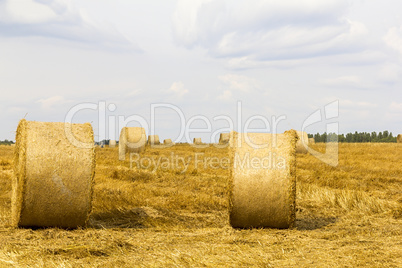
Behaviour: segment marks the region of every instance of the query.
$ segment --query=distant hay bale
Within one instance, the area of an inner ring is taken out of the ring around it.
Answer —
[[[221,133],[219,139],[219,144],[228,144],[230,139],[230,133]]]
[[[202,143],[202,142],[201,138],[194,138],[193,141],[193,143],[197,145],[201,145]]]
[[[315,139],[313,138],[308,138],[308,144],[315,144]]]
[[[152,146],[153,145],[160,145],[160,143],[159,136],[157,135],[149,135],[148,138],[147,144]]]
[[[116,140],[109,140],[109,147],[112,148],[116,147]]]
[[[296,131],[298,136],[298,140],[296,146],[296,153],[307,153],[308,142],[309,142],[308,136],[306,132],[298,131]]]
[[[123,161],[127,152],[130,153],[140,153],[145,151],[146,137],[145,129],[141,127],[123,127],[120,133],[119,144],[119,160]]]
[[[398,134],[397,139],[397,143],[402,143],[402,134]]]
[[[12,185],[12,226],[29,227],[48,227],[75,228],[81,226],[85,226],[92,208],[92,189],[95,167],[94,137],[91,124],[78,124],[39,122],[28,121],[24,119],[19,122],[16,135],[16,144],[14,156],[14,175]]]
[[[229,187],[229,220],[232,227],[237,228],[258,228],[262,227],[279,228],[286,228],[293,227],[295,220],[296,178],[296,159],[295,152],[296,142],[298,138],[295,131],[291,130],[281,134],[255,133],[247,133],[248,137],[253,143],[266,146],[266,148],[255,148],[255,146],[246,143],[245,134],[243,134],[232,131],[230,141],[230,153],[232,166]]]
[[[163,143],[165,144],[163,145],[172,145],[173,143],[171,139],[165,139]]]

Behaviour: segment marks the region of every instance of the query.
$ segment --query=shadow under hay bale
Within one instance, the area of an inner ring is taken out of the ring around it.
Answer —
[[[14,173],[12,185],[12,226],[27,227],[50,227],[73,228],[86,225],[92,206],[92,188],[95,169],[95,157],[93,132],[92,127],[89,123],[83,124],[71,124],[27,121],[23,118],[18,125],[16,140],[16,146],[14,158]]]
[[[93,228],[99,229],[120,228],[139,228],[137,229],[145,228],[144,223],[149,216],[146,211],[142,208],[135,208],[123,211],[117,210],[107,212],[97,213],[92,213],[89,220],[89,226]]]
[[[329,225],[337,222],[337,218],[335,217],[316,217],[312,218],[305,218],[297,219],[296,222],[295,227],[299,230],[315,230],[320,229]]]

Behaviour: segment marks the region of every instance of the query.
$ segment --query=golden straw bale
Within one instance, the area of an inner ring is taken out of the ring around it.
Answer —
[[[308,138],[308,144],[315,144],[315,139],[313,138]]]
[[[116,140],[109,140],[109,147],[112,148],[116,147]]]
[[[90,123],[82,124],[56,123],[27,121],[24,119],[19,122],[16,135],[16,143],[14,157],[14,175],[12,185],[12,225],[23,227],[50,227],[73,228],[80,226],[85,226],[92,208],[92,190],[95,167],[94,137],[92,127]]]
[[[402,134],[398,134],[397,139],[397,143],[402,143]]]
[[[172,145],[173,143],[171,139],[165,139],[164,141],[164,145]]]
[[[160,145],[160,143],[159,136],[157,135],[149,135],[148,138],[147,144],[152,146],[153,145]]]
[[[232,131],[230,141],[230,153],[232,166],[229,187],[229,220],[232,227],[239,228],[258,228],[262,227],[279,228],[288,228],[293,226],[295,222],[296,177],[296,163],[295,148],[298,137],[294,129],[281,134],[257,133],[251,133],[243,134]]]
[[[221,133],[219,139],[219,144],[225,144],[229,143],[230,137],[230,133]]]
[[[125,156],[127,152],[130,153],[140,153],[145,151],[146,137],[145,129],[141,127],[123,127],[120,133],[119,144],[119,160],[125,160]]]
[[[202,142],[201,138],[194,138],[193,141],[194,144],[198,145],[202,144]]]
[[[296,147],[296,153],[305,153],[309,152],[307,150],[309,141],[308,136],[306,132],[298,131],[296,131],[298,136],[298,139]]]

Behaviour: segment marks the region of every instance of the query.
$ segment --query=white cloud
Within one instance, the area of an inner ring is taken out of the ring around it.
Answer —
[[[400,27],[393,27],[388,30],[387,34],[383,38],[386,44],[397,51],[401,54],[402,54],[402,26]]]
[[[369,108],[373,108],[378,107],[378,104],[369,102],[367,101],[358,101],[347,99],[342,99],[344,100],[340,100],[339,103],[341,107],[358,109]]]
[[[232,100],[233,99],[232,97],[233,95],[231,91],[229,90],[225,90],[222,94],[217,97],[219,100],[228,101]]]
[[[137,96],[141,95],[143,91],[142,89],[136,89],[131,91],[126,95],[130,97]]]
[[[402,113],[402,103],[392,102],[389,107],[389,110],[393,112],[400,113]]]
[[[181,41],[190,46],[199,38],[198,35],[201,34],[197,30],[198,25],[200,17],[199,16],[199,9],[209,4],[215,5],[216,3],[221,1],[212,2],[212,0],[195,0],[191,1],[179,0],[175,11],[173,15],[174,31],[176,36],[180,36]]]
[[[189,92],[188,89],[185,88],[183,83],[182,81],[178,81],[173,83],[168,90],[168,92],[173,93],[178,97],[180,98],[182,97]]]
[[[65,102],[64,98],[61,96],[54,96],[44,99],[40,99],[36,102],[41,104],[41,108],[44,109],[48,110],[54,108],[54,106],[59,105]]]
[[[392,63],[386,63],[382,65],[379,70],[378,75],[379,80],[385,83],[394,83],[400,80],[400,79],[402,75],[402,68],[400,65]]]
[[[53,19],[57,19],[57,14],[49,7],[31,0],[13,0],[11,1],[6,1],[3,7],[6,11],[6,16],[0,17],[0,21],[6,21],[14,23],[43,23]]]
[[[219,78],[225,85],[225,86],[230,88],[230,89],[243,92],[248,93],[254,90],[255,89],[259,88],[259,86],[256,80],[248,77],[247,76],[231,74],[227,74],[225,75],[219,76]]]
[[[350,76],[343,76],[335,78],[325,79],[322,82],[324,85],[336,87],[358,87],[362,85],[362,80],[357,76],[352,75]]]
[[[25,111],[25,107],[13,106],[7,109],[7,114],[16,114],[20,115],[21,113]]]
[[[392,102],[388,107],[387,111],[385,114],[385,119],[389,121],[397,122],[398,126],[399,125],[398,129],[400,129],[400,125],[402,122],[402,103],[394,102]]]
[[[349,122],[352,122],[356,120],[360,121],[361,120],[369,120],[367,119],[373,120],[379,113],[378,109],[379,105],[376,103],[371,102],[367,100],[342,99],[339,99],[339,113],[342,118],[347,117]]]
[[[56,0],[3,0],[0,4],[0,36],[8,37],[23,36],[36,36],[48,38],[54,38],[89,43],[95,43],[100,44],[106,47],[135,50],[139,50],[138,46],[131,42],[112,26],[104,24],[95,23],[86,15],[85,10],[76,9],[71,0],[66,1]]]
[[[266,1],[258,1],[252,5],[243,1],[197,1],[193,3],[182,0],[177,3],[176,10],[173,17],[173,28],[176,40],[180,44],[190,48],[196,46],[200,46],[207,49],[212,56],[219,57],[225,57],[233,59],[245,59],[257,61],[287,60],[298,58],[305,58],[346,53],[351,52],[362,51],[364,46],[364,39],[368,32],[364,24],[344,18],[344,14],[348,6],[347,1],[327,1],[307,0],[297,1],[293,0],[279,1],[270,0]]]

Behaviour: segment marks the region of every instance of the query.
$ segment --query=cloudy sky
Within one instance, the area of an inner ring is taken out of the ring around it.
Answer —
[[[0,0],[0,123],[0,139],[14,139],[16,126],[21,118],[38,121],[63,121],[69,116],[76,122],[92,122],[97,138],[115,138],[124,121],[130,126],[138,125],[141,118],[151,127],[151,115],[154,110],[154,131],[162,139],[179,137],[181,125],[204,130],[192,130],[191,137],[200,136],[208,142],[214,130],[244,127],[245,123],[254,128],[261,128],[268,124],[271,130],[276,119],[278,131],[294,128],[300,130],[310,115],[320,109],[323,120],[307,126],[308,133],[325,132],[327,122],[339,122],[339,133],[389,130],[395,134],[402,132],[402,2],[397,0],[376,1],[372,0],[286,0],[282,1],[266,0],[245,1],[233,0],[163,0],[157,1],[105,0]],[[339,107],[339,113],[329,119],[324,112],[327,105]],[[206,129],[205,117],[210,120],[210,131]]]

